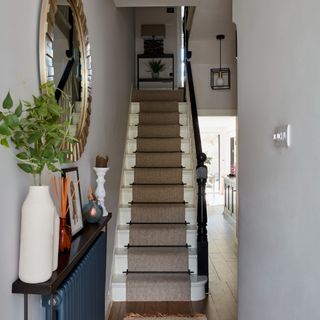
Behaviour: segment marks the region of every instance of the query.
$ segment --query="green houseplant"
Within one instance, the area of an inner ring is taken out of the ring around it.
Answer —
[[[59,105],[55,98],[55,87],[53,82],[47,82],[40,87],[41,92],[39,96],[33,96],[33,102],[26,101],[22,104],[21,100],[15,108],[13,101],[9,92],[3,102],[3,111],[0,112],[0,141],[1,145],[8,148],[13,145],[17,151],[15,155],[18,161],[18,166],[24,171],[33,175],[35,185],[41,185],[41,175],[46,166],[52,172],[59,171],[58,164],[65,163],[70,152],[65,146],[69,143],[74,143],[75,139],[69,134],[70,118],[72,107],[70,103],[67,110]]]
[[[147,71],[152,73],[152,78],[156,79],[159,78],[159,73],[165,70],[166,70],[166,64],[161,62],[163,61],[161,60],[150,60],[148,63],[149,70]]]
[[[3,109],[0,113],[0,144],[9,149],[15,149],[13,153],[17,159],[19,168],[33,176],[35,185],[29,187],[29,192],[22,206],[20,243],[19,278],[26,283],[37,283],[47,281],[58,266],[59,218],[49,192],[49,186],[41,186],[41,175],[46,166],[51,172],[59,171],[60,164],[66,162],[69,152],[67,145],[76,141],[69,133],[72,106],[70,102],[63,107],[58,104],[55,97],[55,87],[52,81],[41,85],[39,96],[33,96],[32,102],[27,101],[21,102],[15,107],[9,92],[5,98],[2,105]]]

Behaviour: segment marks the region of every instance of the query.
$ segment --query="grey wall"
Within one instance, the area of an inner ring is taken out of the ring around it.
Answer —
[[[135,8],[136,32],[136,54],[140,54],[144,53],[144,41],[141,35],[141,24],[165,24],[166,30],[166,36],[164,40],[164,53],[174,54],[174,60],[175,66],[174,70],[175,74],[175,85],[180,86],[180,58],[181,36],[177,31],[181,31],[177,24],[180,23],[180,19],[181,13],[180,8],[175,8],[175,13],[167,13],[167,7],[161,7],[157,8],[153,7],[146,7],[144,8]],[[150,77],[150,73],[143,74],[144,67],[144,64],[147,64],[147,60],[143,60],[140,69],[140,77]],[[167,64],[167,68],[164,72],[164,74],[171,72],[171,60],[167,59],[162,61]],[[141,87],[159,87],[159,83],[154,84],[152,83],[140,83]],[[167,84],[162,83],[160,87],[166,87],[171,88],[172,84],[171,83]]]
[[[235,26],[232,22],[232,0],[202,0],[195,12],[190,37],[189,47],[192,52],[192,56],[191,61],[198,109],[201,115],[225,115],[236,114],[237,102],[237,77],[236,54]],[[220,57],[219,42],[215,37],[219,34],[224,34],[225,38],[221,43],[222,53],[221,57],[222,67],[229,67],[231,72],[231,90],[212,90],[210,83],[210,70],[213,68],[219,68]]]
[[[213,34],[212,38],[207,39],[191,40],[189,46],[192,53],[192,57],[191,61],[197,102],[198,108],[202,110],[228,110],[237,108],[236,94],[237,88],[237,73],[235,55],[235,38],[234,40],[235,31],[234,26],[232,24],[224,26],[223,31],[226,36],[226,39],[222,41],[222,67],[226,67],[230,68],[231,76],[231,90],[212,90],[210,83],[210,72],[211,68],[219,68],[219,42]]]
[[[93,85],[93,100],[89,140],[84,154],[78,163],[83,197],[89,184],[95,185],[95,177],[92,168],[97,154],[108,154],[110,158],[109,165],[111,169],[107,177],[107,207],[115,216],[110,223],[108,229],[108,267],[107,276],[110,276],[112,254],[119,194],[120,179],[130,92],[134,71],[134,19],[132,9],[115,9],[114,5],[112,0],[84,0],[90,39],[94,72]],[[17,98],[29,99],[32,93],[37,93],[38,81],[38,21],[40,10],[40,1],[25,1],[13,0],[1,2],[0,13],[0,40],[1,44],[0,75],[0,97],[4,97],[8,89],[11,89],[12,95]],[[0,237],[0,301],[1,319],[21,319],[23,315],[23,296],[11,294],[11,283],[17,278],[18,266],[20,219],[20,210],[23,200],[26,196],[31,179],[17,168],[15,160],[7,150],[0,148],[0,198],[2,219]],[[39,297],[32,297],[30,315],[31,320],[43,319]]]
[[[318,177],[320,158],[320,107],[320,62],[319,21],[320,4],[318,0],[301,1],[297,0],[267,1],[243,0],[234,2],[235,22],[237,23],[239,40],[239,102],[238,106],[239,122],[239,176],[240,206],[239,231],[240,257],[239,262],[239,320],[265,320],[320,319],[319,298],[320,265],[319,244],[319,230],[320,226]],[[273,146],[272,135],[275,126],[287,123],[292,124],[292,147],[288,149],[278,149]]]

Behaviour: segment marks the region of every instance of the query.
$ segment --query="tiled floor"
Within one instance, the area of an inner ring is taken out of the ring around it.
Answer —
[[[175,302],[171,303],[166,302],[154,303],[130,303],[126,302],[118,303],[114,303],[108,320],[122,320],[125,314],[132,312],[137,313],[149,313],[160,312],[166,314],[188,313],[201,312],[207,315],[208,320],[237,320],[237,245],[235,233],[235,224],[226,219],[223,214],[223,206],[208,207],[208,227],[209,249],[209,284],[210,292],[206,300],[199,302],[189,303],[183,302],[179,303]]]
[[[226,219],[222,213],[223,211],[223,206],[216,206],[208,208],[208,227],[209,249],[209,283],[210,293],[208,299],[211,299],[217,315],[216,319],[223,320],[237,320],[237,243],[235,233],[235,224]]]

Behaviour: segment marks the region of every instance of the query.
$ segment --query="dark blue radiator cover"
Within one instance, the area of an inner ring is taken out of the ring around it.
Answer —
[[[105,294],[106,260],[106,233],[102,233],[77,266],[64,283],[60,286],[55,295],[55,312],[56,320],[105,320]],[[49,306],[50,297],[43,297],[43,305],[46,309],[46,319],[50,320],[50,304]]]

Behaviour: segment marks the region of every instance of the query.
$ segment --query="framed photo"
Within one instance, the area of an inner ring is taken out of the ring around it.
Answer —
[[[81,191],[80,187],[79,178],[78,168],[76,167],[70,168],[62,169],[62,176],[66,177],[70,177],[70,183],[68,193],[68,213],[67,213],[69,217],[72,234],[73,237],[77,233],[83,228],[82,211]]]

